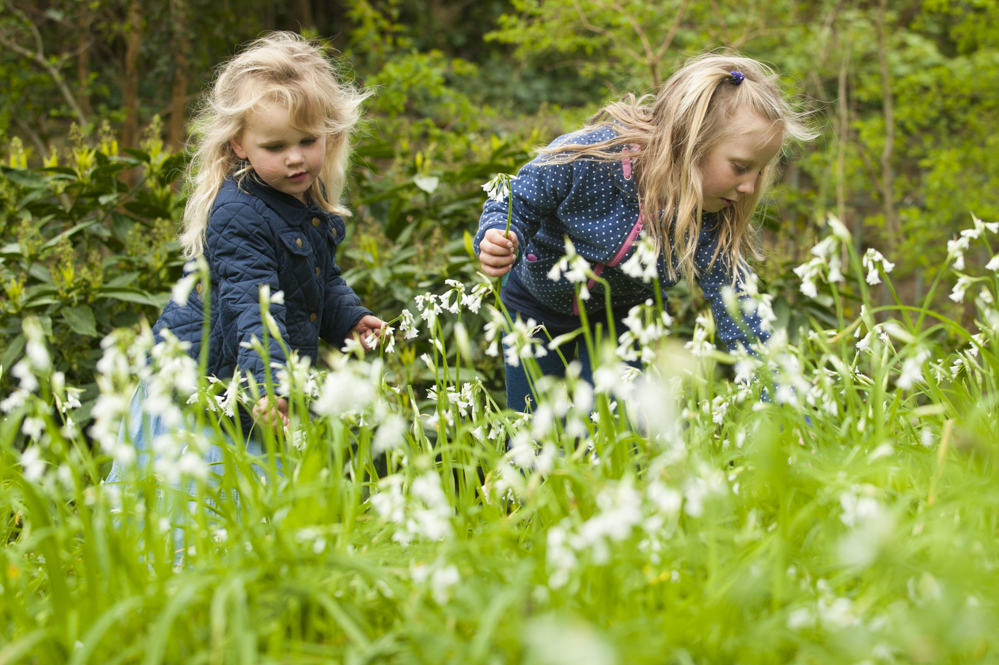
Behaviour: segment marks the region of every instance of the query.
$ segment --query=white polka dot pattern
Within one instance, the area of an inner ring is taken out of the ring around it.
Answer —
[[[564,253],[566,237],[572,242],[578,254],[592,264],[608,263],[619,250],[640,213],[634,179],[626,179],[620,161],[577,160],[564,164],[545,164],[543,155],[526,164],[512,181],[513,205],[511,229],[518,237],[520,252],[513,270],[526,289],[547,309],[568,314],[572,312],[575,287],[564,276],[558,280],[548,279],[548,272]],[[729,316],[722,299],[721,289],[731,283],[729,264],[721,257],[708,269],[715,249],[714,215],[705,215],[695,257],[695,264],[700,275],[698,282],[713,311],[718,337],[730,348],[749,341],[738,323]],[[655,294],[652,285],[627,275],[619,268],[607,268],[603,274],[609,285],[615,310],[641,303]],[[508,203],[490,200],[485,203],[474,245],[476,254],[486,229],[507,227]],[[558,137],[551,145],[568,142],[591,144],[614,137],[614,132],[609,127],[583,133],[579,132]],[[665,257],[660,256],[658,269],[662,291],[677,283],[667,277]],[[745,326],[759,339],[767,339],[756,316],[746,316]],[[603,307],[603,286],[597,285],[587,306],[598,311]],[[622,263],[635,251],[631,248]],[[676,257],[671,253],[670,258],[676,266]]]

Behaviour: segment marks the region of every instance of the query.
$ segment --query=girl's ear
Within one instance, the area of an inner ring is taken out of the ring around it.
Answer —
[[[240,140],[236,138],[232,138],[229,143],[231,147],[236,154],[240,159],[247,159],[246,153],[243,149],[242,145]]]

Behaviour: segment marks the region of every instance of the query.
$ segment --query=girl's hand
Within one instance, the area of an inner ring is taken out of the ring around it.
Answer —
[[[509,272],[515,262],[518,245],[518,239],[516,234],[493,228],[486,231],[480,245],[480,252],[479,257],[482,271],[486,274],[493,277],[501,276]]]
[[[286,398],[278,398],[274,399],[267,396],[262,396],[254,406],[252,410],[252,417],[258,423],[264,426],[276,429],[278,425],[287,426],[289,422],[289,404]]]
[[[364,315],[351,330],[351,335],[359,340],[366,350],[372,350],[376,348],[380,332],[385,322],[373,315]]]

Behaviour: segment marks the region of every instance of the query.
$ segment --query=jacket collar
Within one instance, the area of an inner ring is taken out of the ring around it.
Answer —
[[[299,226],[318,214],[325,218],[327,213],[316,205],[306,205],[293,196],[278,191],[265,183],[252,171],[236,183],[248,193],[258,198],[274,211],[289,224]]]

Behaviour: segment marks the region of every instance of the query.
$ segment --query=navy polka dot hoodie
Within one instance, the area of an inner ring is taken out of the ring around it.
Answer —
[[[518,237],[518,258],[500,295],[509,310],[542,322],[558,333],[578,327],[580,318],[574,313],[575,287],[564,275],[557,280],[549,279],[549,272],[565,253],[565,237],[572,242],[578,254],[592,265],[609,264],[622,247],[634,227],[640,211],[636,182],[619,161],[579,159],[564,164],[546,163],[544,154],[525,165],[511,182],[513,201],[510,229]],[[695,256],[700,286],[713,311],[718,337],[730,349],[751,342],[726,310],[721,290],[732,283],[728,262],[721,257],[709,268],[715,248],[715,214],[705,214]],[[613,314],[618,319],[632,307],[654,297],[654,285],[626,274],[620,267],[607,267],[601,275],[611,287]],[[476,253],[487,229],[506,229],[509,203],[490,199],[485,204],[473,245]],[[560,136],[551,146],[569,142],[587,145],[610,139],[616,134],[608,127]],[[586,305],[587,313],[603,316],[604,298],[603,287],[597,282]],[[660,256],[657,268],[662,292],[677,283],[669,278],[664,256]],[[770,336],[762,331],[758,316],[745,316],[744,323],[756,338],[764,341]],[[636,250],[633,244],[619,263],[625,263]],[[677,257],[670,255],[675,267]]]

